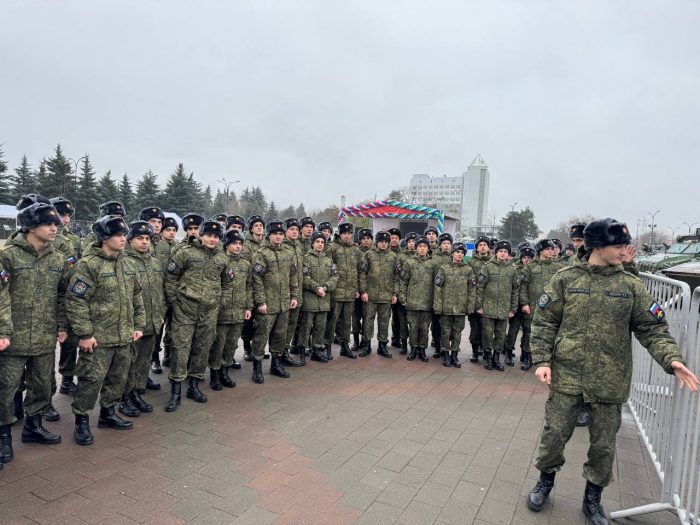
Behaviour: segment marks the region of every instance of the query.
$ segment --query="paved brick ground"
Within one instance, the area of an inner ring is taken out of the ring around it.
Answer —
[[[64,442],[55,448],[20,444],[18,427],[14,429],[16,458],[0,474],[0,523],[99,523],[292,524],[313,523],[412,524],[585,523],[579,505],[585,482],[580,474],[587,447],[587,430],[578,428],[567,449],[568,462],[558,479],[550,505],[538,515],[529,511],[522,500],[539,474],[531,465],[542,421],[546,389],[516,367],[500,373],[466,362],[461,369],[444,368],[436,359],[427,364],[378,357],[350,360],[336,356],[327,366],[311,362],[305,369],[290,369],[293,380],[267,377],[263,387],[250,383],[250,364],[235,374],[238,387],[216,393],[205,388],[210,403],[201,406],[187,399],[174,415],[163,412],[167,391],[146,394],[157,410],[134,420],[135,430],[122,432],[94,428],[95,446],[82,448],[73,443],[70,397],[58,394],[54,401],[63,419],[47,426],[63,434]],[[659,485],[628,414],[617,439],[616,482],[604,492],[607,511],[653,502]],[[621,523],[676,523],[674,516],[660,514]],[[157,378],[167,388],[166,378]]]

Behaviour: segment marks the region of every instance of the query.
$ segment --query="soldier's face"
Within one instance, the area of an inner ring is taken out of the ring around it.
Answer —
[[[227,231],[233,231],[242,232],[243,228],[240,224],[236,223],[234,223],[230,225]]]
[[[120,233],[110,237],[103,242],[103,247],[107,247],[110,251],[119,252],[123,251],[126,245],[126,234]]]
[[[397,247],[400,245],[400,241],[401,241],[400,237],[396,235],[391,235],[391,239],[390,246],[393,247]]]
[[[324,229],[322,230],[321,231],[327,240],[330,239],[332,232],[333,231],[326,229]]]
[[[509,259],[510,258],[510,254],[508,250],[506,249],[501,249],[496,252],[496,254],[497,260],[501,261],[505,261]]]
[[[220,242],[220,238],[216,235],[208,234],[208,233],[201,236],[202,244],[207,248],[211,249],[216,247]]]
[[[452,244],[449,240],[445,240],[440,244],[440,248],[443,253],[450,253]]]
[[[372,238],[370,237],[364,237],[360,239],[360,244],[363,248],[367,248],[371,247],[372,243]]]
[[[407,240],[406,244],[408,252],[409,251],[414,251],[415,249],[415,240]]]
[[[432,245],[437,239],[437,235],[435,232],[431,231],[428,231],[425,236],[427,237],[427,238],[431,243]]]
[[[146,253],[149,249],[151,243],[151,239],[149,235],[140,235],[133,238],[129,241],[132,248],[139,253]]]
[[[378,249],[381,250],[387,250],[389,245],[387,241],[380,241],[376,243]]]
[[[199,227],[197,226],[188,226],[186,230],[186,233],[188,237],[199,237]]]
[[[162,226],[162,219],[153,218],[149,219],[148,223],[151,225],[153,230],[155,234],[159,234],[161,232]]]
[[[296,226],[292,226],[288,228],[287,229],[285,234],[288,240],[294,240],[298,239],[299,235],[299,228]]]
[[[489,245],[485,242],[480,242],[477,246],[477,252],[481,255],[483,255],[488,254],[489,250]]]
[[[315,240],[312,246],[315,252],[321,252],[325,249],[325,244],[324,240],[319,238]]]
[[[560,254],[561,250],[558,246],[554,246],[556,247],[553,250],[553,256],[558,256]]]
[[[279,232],[274,232],[270,234],[269,239],[272,244],[276,246],[278,246],[282,244],[284,238],[284,234],[285,233],[277,231]]]
[[[521,261],[525,267],[527,265],[532,261],[532,257],[528,256],[525,256],[521,258]]]
[[[417,245],[415,250],[416,250],[417,255],[423,257],[427,255],[429,249],[427,245],[423,243]]]
[[[263,235],[264,231],[264,227],[262,223],[261,222],[257,222],[255,223],[254,223],[251,229],[252,233],[257,236],[259,236]]]
[[[239,241],[235,241],[233,242],[228,244],[227,247],[227,252],[232,255],[239,255],[242,249],[242,243]]]
[[[621,264],[623,260],[625,253],[626,249],[626,245],[611,245],[600,248],[595,249],[600,257],[606,264],[610,265],[614,265]]]
[[[464,260],[465,253],[460,250],[457,250],[452,253],[452,261],[456,263],[460,263]]]
[[[566,253],[567,256],[570,256],[574,254],[574,251],[570,249],[567,249],[565,253]]]
[[[541,251],[539,255],[540,259],[548,260],[552,258],[553,257],[555,253],[555,249],[553,248],[545,248],[545,249]]]
[[[176,229],[173,227],[168,227],[161,231],[161,237],[166,240],[170,241],[174,239],[176,235]]]
[[[50,223],[52,224],[44,224],[39,226],[35,228],[32,228],[28,231],[32,234],[41,242],[50,242],[55,240],[57,234],[58,228],[56,224]]]
[[[308,240],[311,236],[314,230],[314,225],[310,224],[305,224],[301,229],[301,233],[303,238]]]
[[[71,221],[71,216],[68,214],[63,214],[65,215],[60,215],[60,217],[62,225],[66,226],[70,225]]]
[[[575,238],[570,240],[572,241],[572,243],[576,249],[577,250],[584,244],[584,240],[583,239]]]
[[[345,243],[347,244],[352,242],[352,238],[353,234],[350,232],[345,232],[340,234],[340,240]]]

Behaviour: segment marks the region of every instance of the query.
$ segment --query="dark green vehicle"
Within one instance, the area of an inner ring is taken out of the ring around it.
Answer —
[[[691,292],[700,285],[700,258],[692,261],[684,263],[662,270],[662,273],[666,276],[673,279],[685,282],[690,286]]]
[[[638,258],[637,263],[641,272],[654,273],[697,259],[700,260],[700,242],[692,243],[678,243],[673,245],[664,253],[659,253]]]

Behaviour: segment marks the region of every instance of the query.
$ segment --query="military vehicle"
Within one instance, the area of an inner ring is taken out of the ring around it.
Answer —
[[[700,286],[700,260],[692,260],[694,261],[687,262],[662,270],[662,273],[666,276],[673,279],[685,282],[690,286],[691,292],[697,287]]]
[[[662,270],[696,259],[700,259],[700,242],[679,242],[668,248],[665,253],[659,253],[652,255],[639,257],[637,260],[640,272],[656,273]],[[694,238],[696,236],[689,236]]]

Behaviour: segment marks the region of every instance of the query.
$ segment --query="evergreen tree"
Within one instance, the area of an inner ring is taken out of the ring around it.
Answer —
[[[148,206],[155,206],[162,207],[162,197],[156,176],[149,169],[138,181],[137,180],[133,206],[137,212]]]
[[[70,162],[64,155],[59,143],[54,150],[54,156],[50,158],[46,161],[46,175],[42,179],[37,181],[39,184],[39,193],[48,198],[62,196],[74,202],[76,193],[76,183],[72,167]]]
[[[267,204],[267,200],[263,192],[259,186],[253,188],[252,195],[252,200],[251,204],[252,208],[251,214],[265,215],[268,207]]]
[[[291,205],[286,208],[280,212],[280,218],[284,219],[296,217],[294,218],[300,219],[301,217],[296,216],[296,210],[294,206]]]
[[[301,203],[300,203],[296,210],[296,217],[300,219],[308,215],[305,209],[303,202]]]
[[[75,202],[73,203],[76,210],[76,219],[88,220],[98,214],[98,208],[101,201],[96,179],[96,174],[90,160],[89,155],[85,154],[83,161],[78,182],[79,194]]]
[[[202,195],[204,207],[207,216],[212,216],[219,213],[226,212],[225,208],[213,207],[213,201],[212,194],[210,185],[207,185]]]
[[[163,193],[163,199],[162,204],[166,210],[176,213],[181,217],[187,214],[196,212],[192,198],[188,181],[188,177],[185,173],[183,164],[179,163],[174,173],[170,175]]]
[[[15,168],[15,174],[10,176],[10,194],[12,203],[16,203],[22,195],[29,193],[34,193],[34,189],[36,186],[36,181],[33,172],[26,155],[22,155],[22,160],[19,165],[19,168]]]
[[[501,219],[501,224],[498,230],[498,238],[508,240],[514,245],[526,240],[533,240],[537,238],[539,229],[534,219],[534,212],[528,207],[522,210],[515,210],[511,211]]]
[[[274,201],[271,201],[266,213],[265,217],[268,222],[271,220],[280,218],[278,210],[276,208]]]
[[[228,199],[228,208],[227,213],[230,215],[239,214],[239,204],[238,199],[235,192],[230,191]]]
[[[194,177],[194,173],[190,173],[187,179],[187,185],[189,189],[192,209],[194,209],[198,213],[206,215],[207,211],[204,196],[201,185]]]
[[[104,176],[99,179],[98,186],[99,204],[109,201],[118,200],[119,196],[119,191],[116,183],[112,177],[111,170],[106,172]],[[93,216],[99,218],[99,209],[88,211],[88,215],[94,212]]]
[[[5,172],[7,171],[8,167],[6,162],[4,159],[4,153],[2,149],[2,144],[0,144],[0,204],[13,204],[12,193],[9,178],[5,176]]]
[[[40,189],[42,185],[46,180],[48,176],[46,166],[47,162],[44,157],[40,163],[38,170],[34,174],[35,185],[35,189],[34,193],[40,193],[41,195]]]
[[[138,210],[134,209],[134,195],[131,183],[126,173],[125,172],[118,186],[118,200],[124,205],[128,219],[135,219],[138,215]]]
[[[219,190],[217,190],[216,194],[212,202],[211,208],[216,214],[216,210],[226,210],[226,197],[225,193],[224,193]]]
[[[250,217],[254,212],[250,211],[253,209],[253,195],[250,189],[246,187],[241,194],[239,201],[240,214],[246,218]]]

